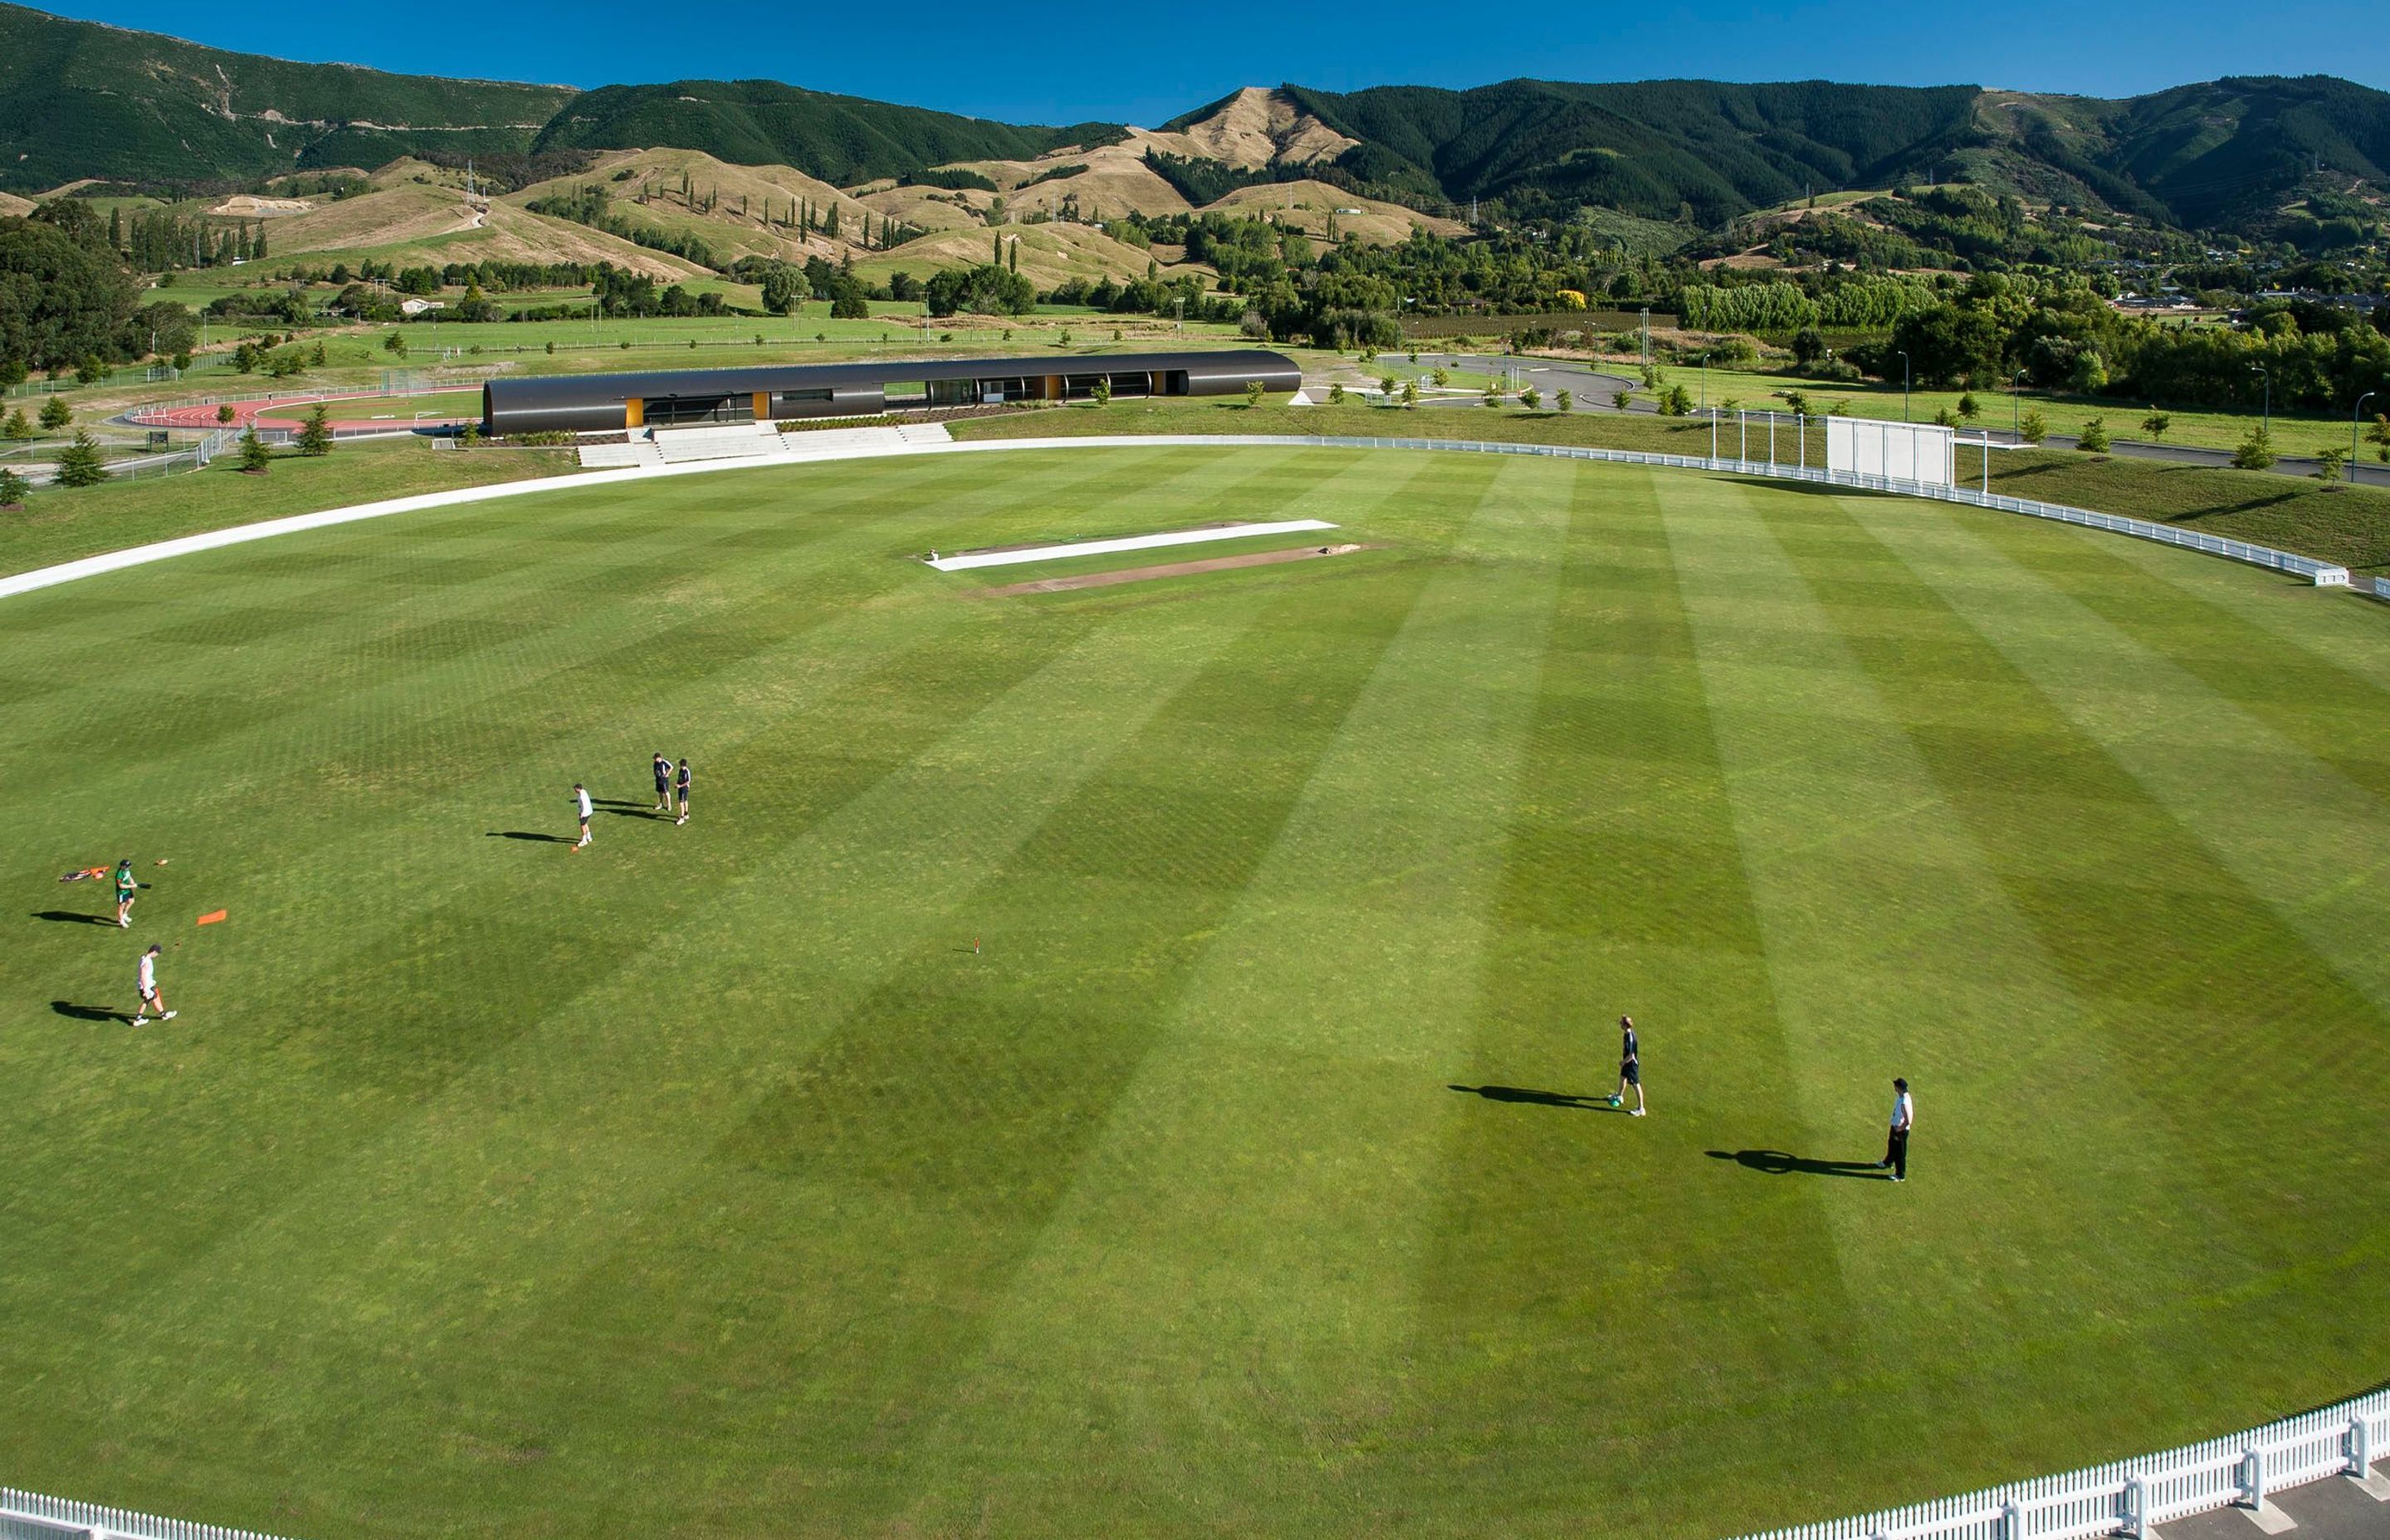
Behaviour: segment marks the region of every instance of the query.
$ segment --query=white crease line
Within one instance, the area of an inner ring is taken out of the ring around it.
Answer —
[[[1297,520],[1175,532],[944,558],[925,563],[941,571],[951,571],[1282,533],[1333,529],[1339,526],[1318,520]]]

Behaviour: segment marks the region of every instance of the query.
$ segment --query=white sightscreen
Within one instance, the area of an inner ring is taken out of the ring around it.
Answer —
[[[1827,419],[1827,451],[1829,470],[1946,486],[1952,484],[1954,446],[1952,429],[1930,424],[1913,424],[1830,416]]]

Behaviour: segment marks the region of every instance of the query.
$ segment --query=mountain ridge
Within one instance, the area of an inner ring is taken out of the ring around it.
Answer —
[[[2332,76],[2224,76],[2120,99],[1961,85],[1887,86],[1818,81],[1741,83],[1690,79],[1593,83],[1523,78],[1463,89],[1394,84],[1333,94],[1292,83],[1244,87],[1149,130],[1123,123],[1017,124],[755,79],[572,87],[389,73],[360,65],[289,62],[0,3],[0,189],[28,194],[85,177],[115,183],[244,184],[299,170],[378,165],[405,155],[515,157],[675,147],[740,165],[783,165],[841,188],[976,166],[1048,207],[1086,174],[1081,208],[1159,213],[1183,199],[1149,171],[1156,155],[1216,164],[1214,186],[1303,179],[1442,214],[1482,199],[1511,218],[1573,217],[1586,207],[1702,226],[1836,188],[1893,186],[1939,178],[2187,228],[2254,227],[2308,188],[2380,203],[2390,173],[2390,94]]]

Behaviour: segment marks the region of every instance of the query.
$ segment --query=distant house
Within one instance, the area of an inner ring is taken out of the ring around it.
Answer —
[[[402,301],[400,307],[405,316],[412,317],[444,309],[444,302],[425,300],[411,297]]]

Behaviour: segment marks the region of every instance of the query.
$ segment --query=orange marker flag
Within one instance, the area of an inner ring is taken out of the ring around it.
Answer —
[[[228,911],[220,909],[199,917],[196,923],[200,926],[225,921]]]

